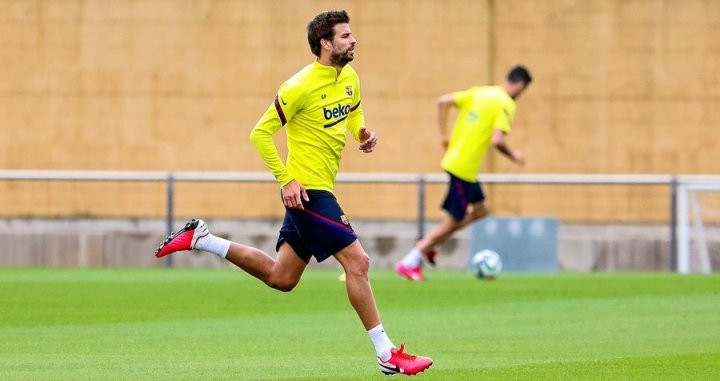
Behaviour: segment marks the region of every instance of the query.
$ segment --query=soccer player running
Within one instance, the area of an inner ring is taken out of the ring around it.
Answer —
[[[482,166],[484,156],[491,145],[518,165],[524,165],[525,157],[521,152],[510,148],[506,140],[516,108],[515,101],[532,81],[531,75],[524,66],[516,66],[510,70],[503,84],[499,86],[473,87],[467,90],[443,95],[438,100],[439,113],[438,121],[442,138],[442,144],[446,151],[440,166],[449,174],[448,192],[441,207],[448,213],[439,224],[425,237],[418,241],[416,245],[395,267],[397,274],[413,281],[423,281],[422,265],[426,260],[434,266],[437,254],[435,247],[446,241],[452,234],[488,214],[489,210],[484,201],[485,197],[477,178],[477,174]],[[448,114],[451,107],[458,108],[458,117],[449,139],[447,125]]]
[[[212,235],[202,220],[193,219],[181,230],[170,235],[156,251],[156,256],[161,257],[177,251],[196,249],[212,253],[226,259],[273,288],[286,292],[296,287],[312,255],[320,262],[334,255],[345,270],[348,297],[374,344],[380,371],[388,375],[400,373],[410,375],[422,372],[433,364],[430,358],[410,355],[404,351],[404,345],[397,349],[389,339],[382,325],[368,278],[369,259],[332,192],[348,130],[359,143],[359,150],[370,154],[378,141],[376,133],[365,128],[358,75],[348,63],[353,60],[356,40],[350,29],[348,14],[344,11],[329,11],[317,15],[307,26],[309,49],[318,58],[282,84],[273,102],[252,130],[250,137],[266,165],[281,185],[281,195],[286,212],[276,248],[278,253],[275,259],[258,249],[229,241]],[[282,126],[286,127],[288,154],[286,165],[280,158],[272,137]]]

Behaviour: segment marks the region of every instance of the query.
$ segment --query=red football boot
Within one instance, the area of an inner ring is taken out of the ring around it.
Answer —
[[[402,264],[402,262],[398,262],[395,268],[396,273],[401,276],[409,280],[416,281],[420,281],[425,280],[420,266],[414,267],[408,267]]]
[[[387,361],[383,361],[378,358],[378,364],[381,372],[386,375],[404,374],[409,375],[414,375],[424,371],[430,367],[433,363],[432,359],[425,357],[412,355],[404,352],[404,344],[402,344],[399,350],[395,348],[391,349],[391,358]]]
[[[424,254],[424,256],[425,258],[431,266],[435,266],[436,264],[435,258],[436,258],[439,253],[438,253],[437,249],[432,248],[431,250]]]
[[[179,251],[193,250],[198,239],[199,239],[208,235],[209,231],[204,221],[197,219],[192,219],[180,230],[173,233],[165,239],[163,243],[156,249],[155,256],[159,258],[173,253]]]

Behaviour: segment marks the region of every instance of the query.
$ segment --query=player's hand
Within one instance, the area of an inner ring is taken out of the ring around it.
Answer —
[[[359,147],[359,150],[364,151],[362,152],[368,153],[372,152],[377,142],[377,134],[373,131],[368,130],[364,128],[360,132],[360,139],[362,143]]]
[[[521,151],[516,151],[513,151],[513,161],[517,164],[521,166],[524,166],[526,159],[524,155]]]
[[[309,201],[309,197],[306,192],[304,186],[295,180],[293,180],[281,188],[281,193],[284,206],[289,209],[295,209],[304,210],[302,200]]]

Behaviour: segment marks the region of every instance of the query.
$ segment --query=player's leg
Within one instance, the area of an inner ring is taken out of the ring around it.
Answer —
[[[351,244],[334,255],[344,269],[346,276],[346,285],[348,296],[352,305],[356,311],[367,331],[380,324],[380,320],[372,291],[370,285],[368,276],[369,266],[369,257],[357,239]]]
[[[460,221],[458,225],[454,230],[457,231],[462,229],[468,225],[476,221],[485,217],[490,214],[489,207],[482,201],[477,203],[471,204],[465,217]],[[440,244],[444,242],[443,240]]]
[[[226,259],[262,281],[272,287],[282,291],[289,291],[297,284],[308,262],[298,256],[289,244],[284,244],[279,247],[277,259],[274,259],[259,249],[229,241],[220,237],[215,236],[210,233],[204,221],[193,219],[186,224],[181,230],[170,235],[156,251],[156,257],[162,257],[176,252],[195,249],[211,253]]]
[[[467,182],[450,174],[447,193],[442,207],[447,213],[443,220],[423,238],[417,242],[416,246],[396,265],[396,273],[410,280],[423,280],[422,265],[426,259],[434,266],[434,259],[437,254],[435,247],[443,243],[457,231],[474,221],[487,215],[489,211],[484,203],[484,194],[478,182]]]
[[[389,339],[381,323],[368,275],[369,269],[369,257],[362,247],[358,240],[354,242],[335,254],[335,258],[340,262],[346,272],[346,286],[349,299],[359,317],[376,349],[379,368],[386,376],[400,373],[411,375],[424,371],[432,365],[432,359],[426,357],[410,355],[404,352],[404,344],[398,350]]]
[[[395,269],[397,274],[409,280],[420,281],[425,279],[421,268],[425,258],[434,251],[434,247],[443,242],[455,232],[461,221],[455,220],[452,216],[446,215],[427,235],[417,242],[415,247],[408,253],[396,264]]]
[[[305,261],[296,254],[292,247],[286,242],[281,245],[276,259],[274,259],[262,251],[256,248],[243,245],[236,243],[232,243],[226,257],[226,259],[247,272],[265,283],[271,287],[284,292],[289,292],[297,285],[307,265]]]
[[[442,244],[456,232],[462,229],[473,222],[478,220],[488,215],[490,211],[483,201],[469,206],[468,210],[463,219],[459,221],[448,215],[425,237],[417,242],[416,248],[424,255],[438,245]]]
[[[456,231],[458,230],[462,222],[454,219],[452,216],[446,215],[437,226],[430,231],[427,235],[417,242],[416,247],[420,252],[424,254],[434,247],[443,243]]]
[[[425,279],[422,273],[422,266],[426,258],[433,264],[435,253],[434,248],[437,243],[446,240],[457,228],[468,212],[469,203],[465,185],[467,183],[449,173],[447,192],[441,207],[447,213],[438,225],[434,228],[413,247],[396,265],[395,269],[397,274],[411,280],[417,281]]]

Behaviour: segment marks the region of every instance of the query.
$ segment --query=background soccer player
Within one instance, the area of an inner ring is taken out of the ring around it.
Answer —
[[[396,273],[408,279],[418,281],[423,279],[422,266],[426,258],[432,265],[437,252],[434,247],[444,242],[454,233],[470,223],[487,215],[489,210],[484,201],[485,197],[477,178],[477,174],[482,166],[484,156],[491,145],[514,162],[524,166],[525,158],[521,151],[513,150],[507,145],[506,136],[511,130],[511,124],[516,108],[515,101],[532,81],[531,75],[524,66],[516,66],[510,70],[503,84],[499,86],[473,87],[467,90],[443,95],[438,100],[439,113],[438,118],[443,147],[447,150],[440,165],[449,175],[448,193],[441,207],[448,213],[443,220],[406,255],[396,266]],[[449,139],[447,132],[447,120],[450,107],[458,108],[459,114]]]
[[[433,362],[429,358],[405,354],[404,346],[397,350],[384,331],[368,278],[369,259],[332,192],[348,130],[360,144],[359,149],[366,153],[372,152],[377,142],[376,133],[365,129],[358,75],[348,63],[353,60],[356,41],[349,27],[349,18],[345,10],[320,13],[309,23],[307,29],[310,48],[317,59],[282,84],[274,100],[252,131],[251,138],[265,163],[282,187],[281,194],[286,213],[277,244],[278,256],[274,259],[258,249],[225,240],[210,234],[203,220],[192,220],[183,229],[167,238],[155,254],[159,257],[181,250],[197,249],[213,253],[228,260],[272,287],[285,292],[293,290],[313,255],[319,263],[333,255],[345,269],[347,292],[350,300],[375,346],[380,370],[386,374],[401,373],[411,375],[426,370]],[[286,165],[280,158],[272,137],[283,126],[287,127],[288,155]]]

